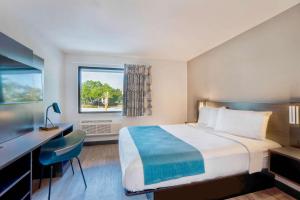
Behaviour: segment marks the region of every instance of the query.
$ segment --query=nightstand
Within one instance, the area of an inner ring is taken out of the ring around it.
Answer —
[[[282,148],[278,148],[270,150],[270,163],[269,170],[273,173],[280,176],[285,178],[295,183],[300,184],[300,150],[299,148],[289,147],[280,147]]]

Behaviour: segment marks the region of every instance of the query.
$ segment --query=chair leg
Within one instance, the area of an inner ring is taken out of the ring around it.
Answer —
[[[87,186],[85,178],[83,172],[82,168],[81,163],[78,157],[75,158],[78,160],[78,161],[81,172],[84,182],[85,186],[85,189],[87,189]]]
[[[53,167],[51,164],[50,169],[50,173],[49,186],[48,200],[50,200],[51,192],[52,176],[53,171]]]
[[[70,162],[72,170],[73,175],[74,175],[74,171],[73,164],[72,165],[73,160],[71,158]]]
[[[44,170],[44,166],[41,166],[40,180],[39,183],[39,188],[40,190],[41,186]]]

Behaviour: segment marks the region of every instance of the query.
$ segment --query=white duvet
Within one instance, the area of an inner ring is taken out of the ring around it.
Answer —
[[[122,173],[122,182],[125,189],[133,192],[172,186],[213,179],[219,177],[223,177],[247,172],[251,173],[258,172],[267,167],[265,163],[265,158],[269,149],[280,147],[279,143],[269,140],[257,140],[240,137],[216,131],[212,129],[192,124],[187,125],[183,124],[177,125],[161,125],[160,127],[164,129],[178,138],[198,149],[203,155],[205,166],[205,173],[197,175],[184,177],[149,185],[145,185],[144,182],[143,165],[138,151],[126,127],[120,130],[119,141],[119,150]]]

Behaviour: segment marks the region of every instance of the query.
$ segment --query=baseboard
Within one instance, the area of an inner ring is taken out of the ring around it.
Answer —
[[[114,144],[118,144],[118,140],[109,140],[105,141],[94,141],[84,142],[84,146],[100,145]]]

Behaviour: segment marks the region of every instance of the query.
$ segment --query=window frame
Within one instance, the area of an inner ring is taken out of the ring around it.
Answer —
[[[78,99],[78,113],[81,114],[101,113],[101,114],[106,113],[121,113],[124,111],[82,111],[81,108],[81,81],[82,79],[81,74],[82,76],[81,71],[83,69],[98,69],[102,70],[119,71],[124,72],[124,68],[112,67],[101,67],[83,66],[78,66]]]

